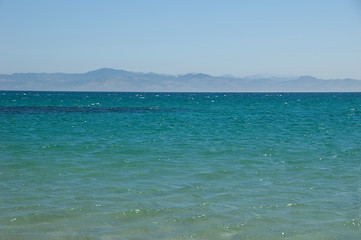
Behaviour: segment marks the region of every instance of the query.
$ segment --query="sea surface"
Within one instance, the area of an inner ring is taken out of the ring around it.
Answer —
[[[0,96],[0,240],[29,239],[45,240],[50,239],[202,239],[207,240],[237,239],[271,240],[286,239],[299,240],[304,239],[361,240],[361,93],[119,93],[73,92],[21,92],[1,91]]]

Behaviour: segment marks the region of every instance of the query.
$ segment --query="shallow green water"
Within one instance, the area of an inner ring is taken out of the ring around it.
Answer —
[[[92,93],[0,92],[0,239],[341,239],[361,239],[361,180],[360,176],[361,150],[361,93],[255,94],[201,93]]]

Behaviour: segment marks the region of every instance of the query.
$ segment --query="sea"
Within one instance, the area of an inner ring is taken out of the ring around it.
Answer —
[[[208,93],[64,92],[0,91],[0,239],[4,240],[113,239],[138,240],[169,239],[240,240],[244,239],[265,240],[291,239],[296,240],[361,240],[361,93]]]

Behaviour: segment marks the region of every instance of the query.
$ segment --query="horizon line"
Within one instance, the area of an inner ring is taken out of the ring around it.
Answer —
[[[85,74],[102,70],[107,70],[120,71],[132,73],[145,74],[153,74],[160,75],[177,77],[189,75],[204,75],[217,78],[234,78],[238,79],[251,78],[259,79],[261,78],[265,79],[270,78],[296,79],[304,77],[308,77],[315,78],[321,80],[345,80],[349,79],[354,80],[361,81],[361,79],[351,78],[352,77],[340,78],[323,78],[315,77],[309,74],[296,75],[286,74],[275,74],[261,73],[249,75],[241,76],[236,76],[231,74],[213,75],[207,73],[199,72],[189,72],[181,74],[172,74],[153,72],[132,71],[128,70],[111,68],[107,67],[104,67],[84,72],[69,73],[67,72],[22,72],[4,73],[0,73],[0,75],[4,75],[27,74],[68,74],[70,75]]]

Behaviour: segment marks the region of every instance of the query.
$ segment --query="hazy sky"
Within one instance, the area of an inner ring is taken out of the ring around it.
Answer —
[[[237,76],[243,76],[264,73],[282,75],[310,75],[321,78],[352,78],[361,79],[361,0],[217,0],[116,0],[83,1],[67,0],[58,1],[52,0],[0,0],[0,73],[29,72],[56,72],[79,73],[106,67],[134,71],[179,74],[191,72],[200,72],[215,75],[231,74]]]

